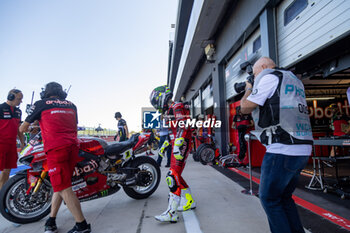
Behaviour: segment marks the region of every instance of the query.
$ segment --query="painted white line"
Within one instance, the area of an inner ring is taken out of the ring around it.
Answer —
[[[190,210],[182,212],[183,217],[185,225],[186,232],[189,233],[202,233],[201,229],[200,228],[199,222],[194,212],[195,211]]]

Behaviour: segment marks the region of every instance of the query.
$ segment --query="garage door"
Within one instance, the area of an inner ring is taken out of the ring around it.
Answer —
[[[350,0],[285,0],[279,5],[277,12],[277,37],[278,49],[279,67],[288,67],[328,45],[345,36],[350,33]]]

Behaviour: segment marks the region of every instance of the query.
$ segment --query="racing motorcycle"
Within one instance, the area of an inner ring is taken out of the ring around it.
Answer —
[[[160,169],[155,160],[150,157],[142,155],[137,155],[147,150],[148,145],[153,139],[150,133],[135,134],[127,141],[110,144],[103,140],[95,137],[78,137],[79,143],[79,158],[74,170],[72,178],[72,188],[81,202],[108,196],[117,192],[122,187],[128,196],[135,199],[143,199],[148,197],[154,193],[158,187],[161,175]],[[50,212],[51,200],[53,191],[48,174],[47,162],[40,131],[27,144],[20,154],[19,162],[30,167],[19,172],[8,180],[1,190],[0,195],[0,212],[7,220],[21,224],[35,222],[45,217]]]

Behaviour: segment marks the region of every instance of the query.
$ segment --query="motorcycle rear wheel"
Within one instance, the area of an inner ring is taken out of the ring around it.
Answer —
[[[160,168],[159,167],[155,160],[149,157],[143,156],[139,156],[131,163],[131,167],[140,168],[138,175],[139,182],[143,184],[143,185],[128,186],[124,186],[123,188],[126,194],[130,197],[136,199],[144,199],[148,197],[153,194],[156,190],[158,188],[161,176]]]
[[[38,192],[34,198],[31,194],[26,195],[26,174],[16,174],[7,181],[1,190],[0,195],[0,211],[3,216],[8,220],[15,223],[23,224],[30,223],[38,221],[48,215],[50,211],[51,204],[51,200],[53,193],[53,189],[50,185],[48,180],[43,181],[49,185],[42,184]]]

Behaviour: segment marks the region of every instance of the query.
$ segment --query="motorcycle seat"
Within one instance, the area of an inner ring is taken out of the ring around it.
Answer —
[[[130,138],[129,140],[121,142],[114,143],[109,145],[105,148],[105,155],[117,155],[135,146],[138,141],[138,138],[139,134],[133,134]]]

